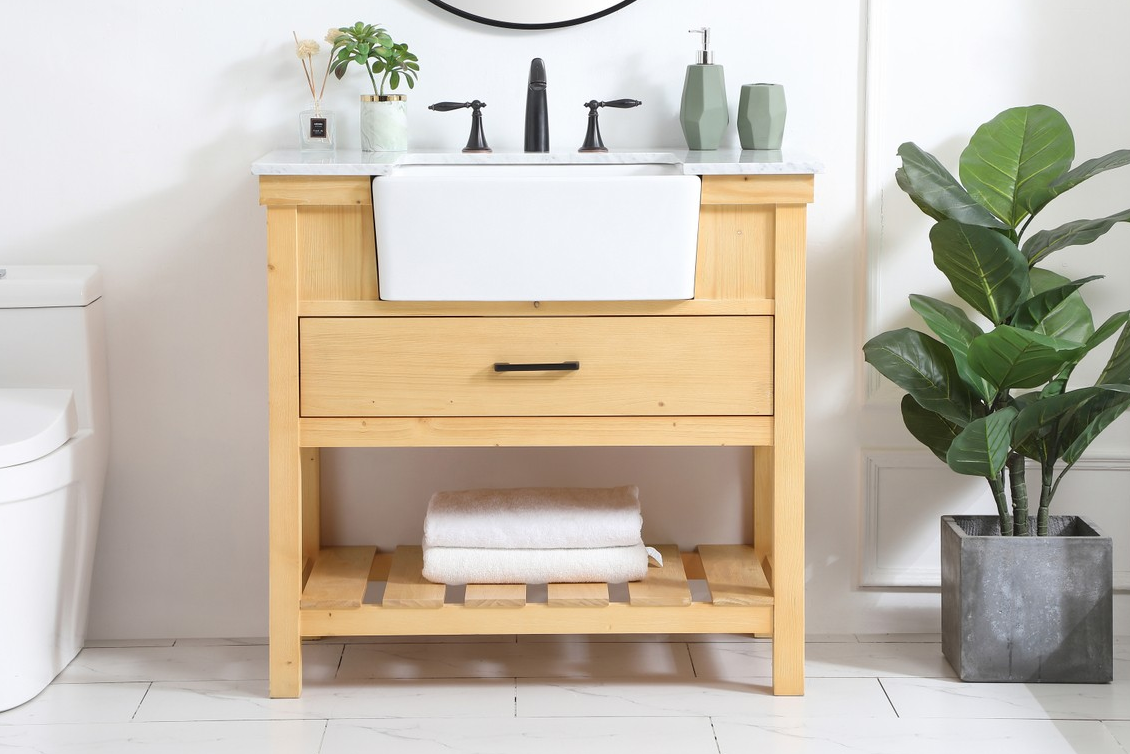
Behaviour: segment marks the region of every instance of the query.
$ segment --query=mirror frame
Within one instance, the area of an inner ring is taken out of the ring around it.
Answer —
[[[433,4],[456,15],[475,22],[498,27],[516,29],[549,29],[565,27],[585,23],[613,13],[635,2],[635,0],[620,0],[613,2],[604,10],[585,16],[558,21],[534,24],[513,22],[505,19],[496,19],[480,16],[461,9],[450,3],[442,0],[428,0]]]

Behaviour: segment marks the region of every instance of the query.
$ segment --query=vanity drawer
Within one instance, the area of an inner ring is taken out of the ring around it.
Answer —
[[[547,416],[672,415],[767,415],[772,413],[772,318],[767,316],[711,316],[677,317],[650,316],[646,317],[382,318],[303,318],[300,323],[300,409],[302,416]],[[534,367],[527,371],[497,371],[499,364],[520,368]]]

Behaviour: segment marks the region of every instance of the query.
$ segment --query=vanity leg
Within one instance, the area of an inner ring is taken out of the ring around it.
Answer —
[[[772,492],[772,585],[774,597],[773,690],[775,695],[800,695],[804,693],[804,592],[805,570],[804,542],[805,502],[805,358],[805,251],[806,247],[805,204],[780,204],[776,207],[774,228],[776,255],[774,274],[775,305],[774,320],[774,418],[773,445],[762,465],[771,466]]]
[[[302,530],[303,462],[298,444],[298,388],[297,241],[298,215],[295,206],[268,206],[268,252],[267,267],[269,318],[268,358],[269,400],[268,469],[269,485],[269,670],[271,697],[293,697],[301,695],[302,665],[299,607],[304,567]]]

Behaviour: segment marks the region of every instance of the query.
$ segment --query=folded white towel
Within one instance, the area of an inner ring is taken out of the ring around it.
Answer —
[[[642,525],[637,486],[625,486],[613,488],[513,488],[438,492],[430,499],[424,524],[424,545],[472,548],[598,548],[636,545],[640,540]]]
[[[643,541],[637,541],[636,545],[598,548],[515,549],[432,547],[423,547],[423,576],[430,581],[449,584],[485,583],[483,584],[606,582],[616,583],[643,579],[647,575],[648,557]]]

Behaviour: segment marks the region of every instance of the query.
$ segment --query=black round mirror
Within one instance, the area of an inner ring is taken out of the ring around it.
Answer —
[[[528,0],[428,0],[434,4],[461,17],[477,22],[500,27],[520,29],[550,29],[584,23],[612,13],[630,4],[636,0],[563,0],[551,2],[532,2]]]

